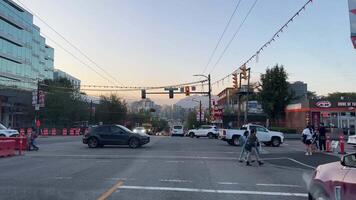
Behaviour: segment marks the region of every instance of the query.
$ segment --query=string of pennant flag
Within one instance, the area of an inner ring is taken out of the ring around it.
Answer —
[[[261,53],[263,51],[279,38],[282,33],[288,28],[289,24],[293,22],[296,17],[300,15],[301,12],[305,10],[308,5],[314,1],[312,0],[308,0],[289,20],[278,29],[270,39],[266,42],[251,56],[237,69],[232,72],[228,74],[222,78],[212,82],[212,85],[220,85],[219,83],[225,84],[223,82],[227,79],[230,83],[230,78],[241,73],[244,73],[244,70],[247,69],[247,64],[251,62],[254,58],[258,63],[259,56]]]

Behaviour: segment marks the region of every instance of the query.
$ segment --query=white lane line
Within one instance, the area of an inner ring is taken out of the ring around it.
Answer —
[[[271,184],[257,183],[256,186],[260,186],[275,187],[293,187],[297,188],[295,187],[301,188],[302,186],[297,185],[283,184]]]
[[[193,181],[187,180],[173,179],[161,179],[158,181],[163,182],[171,182],[186,183],[190,183]]]
[[[301,165],[312,169],[316,169],[316,168],[310,165],[306,165],[308,164],[303,163],[291,158],[286,158],[289,159],[291,161],[292,161]]]
[[[71,177],[53,177],[54,179],[61,180],[69,180],[73,178]]]
[[[125,189],[132,190],[142,190],[161,191],[165,191],[186,192],[192,192],[209,193],[230,194],[238,194],[255,195],[259,195],[280,196],[286,196],[303,197],[307,197],[309,196],[305,193],[300,193],[280,192],[273,192],[259,191],[239,190],[223,190],[203,189],[187,188],[167,187],[159,187],[139,186],[131,186],[126,185],[119,187],[119,190]]]
[[[178,161],[171,160],[167,161],[164,162],[168,163],[184,163],[184,161]]]
[[[104,178],[107,180],[120,181],[120,180],[123,181],[132,181],[137,179],[131,178],[124,178],[116,177],[112,177],[110,178]]]
[[[217,182],[218,184],[225,185],[237,185],[240,183],[234,182]]]

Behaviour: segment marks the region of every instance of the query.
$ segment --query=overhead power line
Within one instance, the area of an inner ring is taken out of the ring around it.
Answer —
[[[217,49],[221,42],[231,22],[239,6],[242,1],[243,0],[238,0],[238,1],[233,12],[230,17],[221,35],[220,36],[218,41],[209,58],[208,62],[205,67],[202,74],[205,74],[205,70],[206,71],[208,67],[211,62],[211,61],[215,54]]]
[[[274,41],[281,36],[278,36],[287,28],[290,23],[292,23],[295,18],[300,15],[301,12],[305,10],[308,5],[314,1],[312,0],[308,0],[292,17],[288,19],[288,20],[281,28],[277,30],[274,35],[257,50],[253,55],[242,64],[239,66],[242,66],[246,65],[250,62],[255,58],[258,58],[259,54],[266,48],[271,45],[272,42],[276,42]],[[238,73],[238,69],[236,69],[232,72],[228,74],[222,78],[217,80],[212,83],[212,85],[214,85],[230,76],[234,73]]]
[[[211,68],[210,74],[212,73],[223,57],[233,41],[240,31],[242,27],[245,23],[246,21],[253,9],[256,5],[258,1],[259,0],[255,0],[254,2],[247,13],[245,17],[236,30],[233,35],[229,42],[227,44],[222,52],[219,57],[215,64],[214,63],[212,70]]]
[[[41,21],[53,31],[65,41],[72,47],[76,50],[83,56],[87,59],[103,72],[109,77],[121,85],[124,85],[109,73],[103,68],[100,66],[88,56],[79,48],[76,46],[62,35],[62,34],[57,31],[44,20],[37,14],[32,10],[29,8],[19,0],[17,0],[18,2],[28,10],[32,13],[31,14],[38,18]]]

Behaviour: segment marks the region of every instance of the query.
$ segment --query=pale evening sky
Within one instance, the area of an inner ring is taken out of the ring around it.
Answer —
[[[202,73],[211,53],[217,42],[238,0],[74,0],[20,0],[28,7],[105,69],[122,83],[129,86],[153,86],[173,84],[198,80],[191,75]],[[308,89],[321,94],[338,91],[343,92],[356,92],[356,51],[352,46],[350,39],[350,30],[347,0],[315,0],[307,8],[280,36],[277,41],[260,54],[258,63],[253,62],[249,65],[253,72],[253,79],[257,79],[260,72],[264,72],[265,68],[277,63],[285,65],[291,81],[301,80],[308,83]],[[304,4],[306,0],[259,0],[248,19],[224,56],[211,75],[214,81],[233,71],[255,52],[265,42]],[[113,85],[88,69],[50,41],[46,41],[55,48],[55,66],[81,79],[83,84]],[[211,71],[213,65],[228,41],[243,19],[254,0],[243,0],[207,72]],[[35,18],[35,24],[41,28],[42,32],[58,42],[80,57],[80,54],[71,48],[40,21]],[[169,100],[168,95],[151,98],[161,103],[171,103],[177,100]],[[140,91],[128,94],[118,93],[129,98],[139,97]],[[225,82],[224,86],[214,87],[215,94],[232,83]]]

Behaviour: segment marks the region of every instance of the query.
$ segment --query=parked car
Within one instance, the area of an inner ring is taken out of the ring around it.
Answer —
[[[119,125],[101,125],[95,126],[90,128],[87,134],[83,136],[83,143],[88,145],[91,148],[102,147],[105,145],[128,145],[132,148],[136,148],[141,146],[150,142],[150,138],[147,134],[143,133],[135,133],[123,126]]]
[[[20,134],[19,133],[17,130],[11,129],[6,128],[5,126],[0,123],[0,137],[16,137]]]
[[[350,135],[348,139],[347,143],[352,145],[356,145],[356,135]]]
[[[207,125],[202,125],[200,128],[196,129],[192,129],[188,131],[188,135],[193,138],[194,137],[198,137],[196,138],[203,137],[208,137],[209,139],[218,138],[219,131],[218,130],[216,127],[217,126]]]
[[[259,141],[264,143],[267,146],[271,146],[277,147],[284,142],[284,136],[283,132],[271,131],[264,127],[259,125],[251,124],[246,124],[240,129],[220,129],[219,132],[219,138],[224,141],[231,145],[237,146],[241,145],[240,142],[239,138],[243,135],[246,130],[249,131],[252,129],[256,130],[257,138],[258,136]]]
[[[171,135],[174,136],[184,136],[184,131],[183,126],[179,125],[176,125],[172,127],[171,131]]]
[[[356,153],[352,153],[342,157],[341,161],[337,162],[330,163],[318,166],[314,173],[308,189],[309,191],[309,200],[316,200],[320,199],[327,200],[352,200],[356,199]]]

